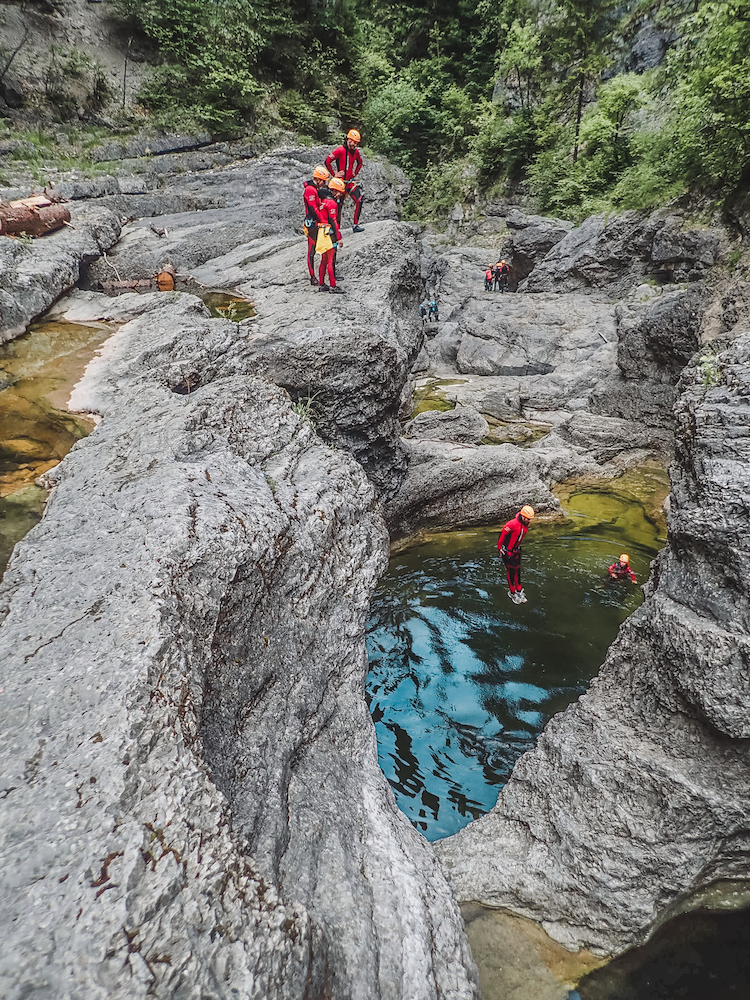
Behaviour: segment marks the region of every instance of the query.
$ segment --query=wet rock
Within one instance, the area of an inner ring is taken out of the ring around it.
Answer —
[[[71,206],[72,227],[67,227],[27,243],[0,236],[0,344],[23,333],[32,319],[42,314],[63,293],[71,288],[78,281],[81,265],[98,258],[116,242],[120,231],[119,219],[103,206],[85,205]]]
[[[750,490],[748,436],[750,372],[750,335],[744,335],[720,358],[721,384],[710,390],[687,373],[677,412],[677,460],[673,467],[668,544],[658,558],[644,605],[623,625],[599,675],[579,701],[549,723],[536,748],[520,759],[494,810],[436,848],[460,900],[471,900],[531,916],[568,949],[584,947],[612,955],[642,940],[693,893],[719,880],[747,876],[747,831],[750,827],[750,754],[748,750],[750,691],[747,681],[750,618],[746,585],[750,564],[746,527],[746,498]]]
[[[3,733],[0,766],[7,794],[0,798],[0,899],[9,924],[0,947],[4,986],[11,994],[74,991],[91,998],[202,997],[217,991],[259,998],[468,1000],[479,995],[459,912],[429,846],[398,811],[378,764],[374,729],[362,694],[367,662],[364,641],[369,597],[388,557],[388,540],[371,484],[347,453],[324,446],[304,412],[295,412],[287,394],[260,376],[261,342],[274,338],[270,322],[259,338],[229,321],[211,319],[199,299],[177,293],[152,294],[120,304],[123,318],[140,301],[143,312],[120,330],[78,388],[73,405],[99,413],[103,419],[54,472],[56,488],[41,524],[18,546],[0,591]],[[397,277],[409,229],[394,226],[383,236]],[[380,290],[381,329],[400,324],[387,287]],[[324,314],[299,321],[299,350],[315,339]],[[326,334],[346,318],[345,304],[326,300]],[[363,248],[361,269],[387,254],[373,241]],[[200,374],[200,387],[186,394],[171,391],[192,372]],[[76,308],[102,312],[101,298],[77,297]],[[288,299],[268,300],[287,316],[286,345],[292,344]],[[268,282],[286,272],[268,269]],[[292,279],[279,289],[293,295]]]

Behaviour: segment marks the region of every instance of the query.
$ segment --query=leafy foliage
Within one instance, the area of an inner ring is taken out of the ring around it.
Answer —
[[[320,141],[339,125],[361,127],[368,145],[402,165],[416,183],[411,207],[430,216],[499,183],[524,186],[542,209],[573,216],[608,207],[648,207],[693,185],[727,191],[750,177],[750,10],[747,0],[353,0],[291,0],[282,7],[271,0],[115,0],[160,47],[164,59],[141,94],[145,105],[164,114],[188,114],[217,131],[266,115]],[[624,40],[645,18],[672,31],[677,40],[662,65],[645,73],[625,72]]]

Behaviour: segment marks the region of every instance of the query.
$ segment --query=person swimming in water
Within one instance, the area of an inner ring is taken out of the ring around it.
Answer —
[[[629,578],[632,583],[637,583],[636,576],[629,564],[629,555],[624,553],[619,556],[619,560],[608,567],[608,571],[609,575],[612,580],[621,580]]]

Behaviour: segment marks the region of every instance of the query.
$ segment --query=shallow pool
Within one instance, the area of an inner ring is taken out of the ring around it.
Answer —
[[[0,347],[0,575],[4,570],[13,547],[41,517],[47,492],[34,484],[36,478],[61,460],[76,442],[91,430],[93,423],[85,417],[67,411],[66,403],[72,389],[97,348],[112,333],[113,327],[103,323],[88,325],[48,320],[33,324],[25,335]]]
[[[622,495],[591,488],[567,492],[565,520],[533,524],[525,541],[522,570],[528,604],[515,606],[508,597],[504,569],[497,552],[498,527],[439,534],[393,558],[372,603],[368,642],[370,665],[366,691],[378,738],[380,763],[403,812],[430,841],[448,836],[492,807],[517,758],[532,746],[548,719],[578,697],[599,668],[620,624],[643,601],[639,585],[610,582],[606,567],[627,550],[640,584],[648,578],[649,564],[665,541],[665,526],[654,491],[666,496],[666,479],[661,469],[639,494],[635,478],[624,481]]]

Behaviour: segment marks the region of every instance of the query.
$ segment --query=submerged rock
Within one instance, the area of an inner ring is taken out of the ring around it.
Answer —
[[[347,454],[326,447],[284,392],[263,378],[246,327],[210,318],[198,298],[155,292],[91,366],[73,401],[104,418],[52,474],[56,487],[43,520],[16,549],[0,592],[3,697],[0,902],[7,919],[0,966],[6,995],[75,993],[88,997],[205,996],[220,991],[258,998],[473,998],[479,994],[460,914],[429,846],[400,814],[378,765],[375,733],[363,698],[365,621],[371,590],[388,557],[388,539],[368,478]],[[200,384],[178,392],[194,372]],[[135,311],[134,295],[120,315]]]
[[[697,375],[688,376],[677,411],[677,460],[673,468],[668,544],[657,560],[644,605],[624,624],[589,692],[547,725],[536,749],[521,758],[492,812],[435,847],[459,899],[506,909],[539,920],[552,937],[572,950],[583,947],[611,956],[643,940],[694,893],[722,879],[747,878],[747,843],[750,826],[750,688],[746,680],[750,645],[746,582],[750,568],[747,532],[750,456],[747,444],[750,335],[744,335],[720,358],[720,385],[708,389]]]

